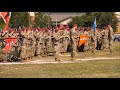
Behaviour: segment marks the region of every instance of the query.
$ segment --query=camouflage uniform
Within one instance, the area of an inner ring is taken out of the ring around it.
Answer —
[[[64,30],[63,29],[59,29],[60,36],[60,40],[59,43],[60,47],[59,50],[60,48],[60,53],[63,54],[64,52]]]
[[[5,57],[5,53],[4,46],[5,48],[4,37],[3,39],[4,36],[1,32],[0,35],[0,58],[1,60],[5,60],[6,59]]]
[[[109,28],[108,33],[108,43],[110,51],[111,54],[113,50],[112,46],[113,36],[113,30],[111,26],[109,24],[108,26],[108,30]]]
[[[60,48],[59,44],[60,38],[60,31],[55,30],[57,31],[55,32],[53,32],[54,43],[54,47],[55,55],[54,54],[55,58],[55,61],[60,61],[59,57],[60,51],[59,52]]]
[[[95,41],[94,30],[93,29],[89,29],[88,33],[89,37],[88,42],[88,46],[89,50],[91,50],[93,54],[95,51]]]
[[[53,47],[52,38],[53,34],[52,36],[52,30],[48,30],[47,37],[47,52],[49,56],[51,52],[52,54],[53,52]]]
[[[96,33],[96,37],[97,43],[96,48],[97,50],[101,50],[102,40],[102,35],[100,30],[97,30]]]
[[[25,60],[27,57],[27,49],[26,51],[27,47],[27,42],[26,31],[24,31],[23,33],[22,31],[23,38],[23,42],[21,46],[20,47],[20,56],[21,60]]]
[[[64,35],[65,38],[64,43],[64,52],[66,52],[70,41],[70,32],[66,29],[65,28]]]
[[[107,49],[107,29],[103,29],[103,31],[101,31],[102,37],[102,47],[103,49]]]
[[[71,59],[74,60],[76,56],[77,48],[77,42],[78,34],[74,27],[73,27],[70,32],[71,43],[72,49],[71,55]]]
[[[36,40],[34,32],[32,32],[31,39],[31,58],[32,60],[35,54],[36,48]]]

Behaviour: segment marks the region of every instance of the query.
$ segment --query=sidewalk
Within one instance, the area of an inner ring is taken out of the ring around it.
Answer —
[[[73,61],[69,60],[66,60],[56,61],[53,59],[39,60],[30,61],[24,62],[12,62],[2,63],[1,61],[0,65],[4,65],[17,64],[45,64],[49,63],[53,64],[58,63],[79,63],[80,61],[84,61],[84,62],[88,61],[97,60],[105,60],[118,59],[120,60],[120,58],[108,58],[104,57],[100,58],[102,57],[98,57],[96,58],[81,59],[77,59]]]

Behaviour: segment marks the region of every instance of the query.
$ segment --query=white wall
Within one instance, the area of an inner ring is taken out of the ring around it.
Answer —
[[[60,24],[67,25],[68,25],[68,23],[73,19],[71,18],[70,18],[66,20],[61,22]]]
[[[34,12],[29,12],[30,14],[30,16],[35,16]]]

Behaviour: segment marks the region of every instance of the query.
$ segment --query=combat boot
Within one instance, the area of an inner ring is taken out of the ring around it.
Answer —
[[[55,61],[60,61],[60,59],[56,58],[55,57]]]
[[[110,53],[113,54],[112,50],[110,48]]]

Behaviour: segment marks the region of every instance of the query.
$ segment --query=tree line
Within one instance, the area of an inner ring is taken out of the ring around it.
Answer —
[[[77,16],[73,17],[70,23],[68,23],[68,24],[71,28],[74,23],[78,24],[79,27],[92,27],[92,25],[94,21],[95,17],[96,18],[97,26],[98,28],[102,28],[105,24],[107,24],[111,23],[114,30],[115,31],[117,30],[117,26],[118,20],[114,12],[85,12],[85,14],[81,16]],[[24,27],[22,26],[27,27],[29,27],[31,24],[33,28],[37,28],[40,27],[40,28],[52,26],[53,25],[52,22],[52,18],[50,16],[46,15],[45,14],[41,12],[35,13],[35,20],[33,21],[29,21],[30,17],[29,18],[29,13],[27,12],[12,12],[11,18],[9,23],[9,27],[14,28],[18,28],[19,26]],[[0,28],[3,28],[5,24],[2,18],[0,16]]]

